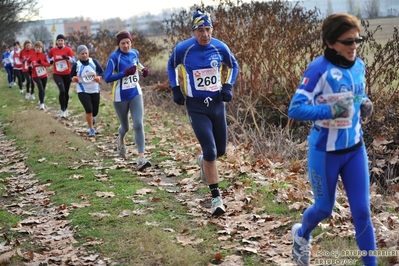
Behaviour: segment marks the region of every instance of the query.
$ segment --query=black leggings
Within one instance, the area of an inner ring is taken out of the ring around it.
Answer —
[[[26,92],[32,94],[34,94],[34,83],[32,79],[31,72],[32,71],[26,71],[28,72],[23,72],[24,78],[25,76],[26,84]]]
[[[25,78],[23,74],[22,75],[22,70],[20,69],[13,69],[14,75],[14,77],[16,77],[19,89],[22,90],[22,85],[25,80]]]
[[[45,91],[48,78],[46,77],[42,78],[36,77],[33,79],[36,84],[38,88],[38,92],[40,104],[42,104],[44,103]]]
[[[68,106],[69,96],[69,92],[71,81],[70,75],[63,75],[53,74],[53,78],[59,90],[59,102],[61,110],[63,111],[67,110]]]
[[[100,100],[100,93],[88,93],[80,92],[82,93],[78,93],[78,97],[84,108],[87,114],[92,113],[93,117],[96,117],[98,113]]]

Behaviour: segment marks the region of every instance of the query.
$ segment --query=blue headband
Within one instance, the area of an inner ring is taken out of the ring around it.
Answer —
[[[207,26],[212,26],[212,22],[210,16],[211,15],[207,12],[202,10],[202,9],[198,9],[194,12],[193,16],[192,27],[192,31],[196,30],[198,27]]]

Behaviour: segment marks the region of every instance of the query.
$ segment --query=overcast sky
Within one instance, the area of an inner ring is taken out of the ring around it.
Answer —
[[[122,19],[126,19],[131,17],[148,13],[156,15],[162,12],[162,10],[172,8],[187,8],[193,6],[194,4],[201,5],[201,0],[170,0],[172,1],[158,0],[154,1],[148,0],[112,0],[108,1],[82,0],[65,0],[61,1],[55,0],[38,0],[39,16],[37,19],[51,19],[60,18],[79,17],[90,18],[93,20],[101,20],[118,17]],[[218,3],[211,0],[202,0],[205,5],[212,5]]]

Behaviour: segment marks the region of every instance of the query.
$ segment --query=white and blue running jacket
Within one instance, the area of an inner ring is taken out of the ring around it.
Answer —
[[[338,67],[327,60],[324,55],[315,59],[307,68],[289,106],[288,114],[292,119],[313,121],[313,125],[308,138],[309,146],[322,151],[336,151],[350,148],[361,141],[363,133],[361,125],[360,107],[363,98],[367,98],[365,91],[365,64],[360,58],[356,58],[355,64],[349,68]],[[353,99],[353,111],[350,118],[342,119],[332,119],[331,103],[342,94],[350,94]],[[343,127],[340,123],[346,124]]]

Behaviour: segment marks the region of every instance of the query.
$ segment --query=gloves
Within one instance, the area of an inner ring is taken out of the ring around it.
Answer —
[[[123,71],[125,76],[127,76],[134,75],[136,72],[136,65],[134,65],[124,70]]]
[[[367,118],[371,116],[373,112],[373,105],[369,98],[363,98],[362,101],[360,108],[361,113],[361,117],[366,118]]]
[[[177,87],[173,87],[172,90],[173,96],[173,100],[176,104],[180,105],[184,105],[185,103],[185,99],[181,91],[180,86],[175,86]]]
[[[53,60],[50,60],[49,64],[50,63],[51,66],[54,62]]]
[[[71,58],[69,56],[63,55],[62,54],[62,58],[66,60],[69,60]]]
[[[147,77],[150,73],[149,69],[146,67],[145,66],[142,70],[142,75],[143,77]]]
[[[232,85],[230,84],[223,84],[221,92],[222,96],[222,101],[227,102],[231,102],[233,97],[232,92]]]
[[[80,79],[76,76],[73,76],[72,78],[72,82],[73,82],[77,83],[79,80]]]
[[[333,119],[340,118],[348,118],[352,112],[353,106],[353,97],[347,97],[342,99],[341,99],[331,106],[331,110],[333,117]]]
[[[32,71],[32,66],[28,66],[28,70],[31,71]]]
[[[41,61],[40,58],[37,62],[37,64],[41,65]]]
[[[92,80],[95,82],[100,83],[101,79],[101,76],[97,76]]]

